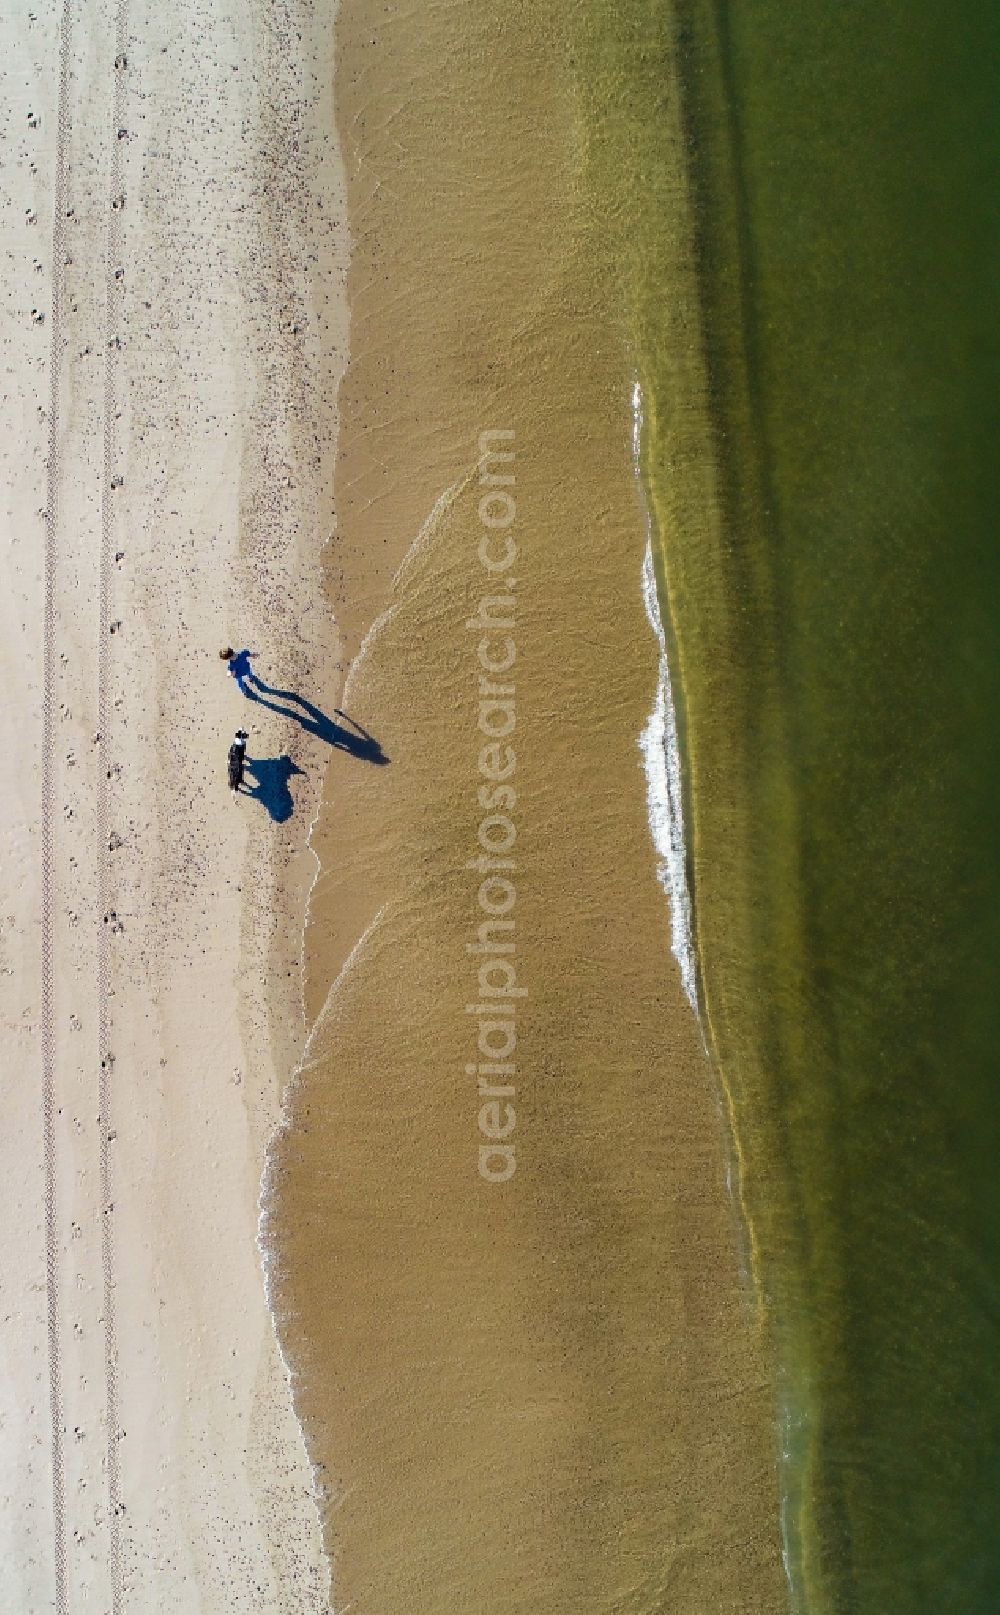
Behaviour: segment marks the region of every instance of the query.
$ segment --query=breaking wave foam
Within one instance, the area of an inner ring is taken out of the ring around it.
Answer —
[[[656,586],[652,547],[652,522],[641,477],[641,453],[643,422],[642,391],[638,379],[633,384],[633,463],[646,523],[646,547],[642,573],[642,589],[646,612],[659,644],[659,679],[653,707],[639,740],[647,784],[647,800],[650,831],[658,857],[657,874],[669,901],[671,948],[679,966],[684,990],[695,1014],[699,1015],[696,954],[693,937],[691,894],[688,879],[679,740],[665,636]]]

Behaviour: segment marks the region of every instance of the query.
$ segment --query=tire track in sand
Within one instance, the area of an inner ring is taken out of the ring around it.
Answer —
[[[56,1143],[55,1131],[56,1057],[53,952],[54,924],[54,835],[56,679],[56,578],[58,559],[58,503],[60,472],[60,385],[64,345],[62,313],[66,251],[65,238],[67,153],[70,130],[69,101],[71,66],[72,16],[71,0],[64,0],[59,33],[59,70],[50,285],[50,348],[44,556],[43,660],[43,724],[41,800],[41,1033],[44,1207],[48,1379],[51,1434],[52,1541],[55,1615],[66,1615],[67,1599],[64,1423],[59,1308]]]
[[[116,1322],[113,1145],[113,1082],[115,1059],[112,1049],[111,980],[112,882],[109,864],[112,845],[111,650],[113,589],[114,492],[122,484],[117,472],[117,429],[116,379],[122,344],[122,221],[125,204],[122,155],[127,134],[125,128],[128,33],[128,0],[120,0],[116,8],[110,140],[103,407],[103,441],[98,620],[98,774],[96,802],[98,895],[97,998],[100,1065],[98,1083],[99,1169],[106,1423],[106,1471],[109,1539],[108,1566],[112,1615],[121,1615],[124,1597],[121,1523],[124,1512],[120,1485],[118,1367]]]

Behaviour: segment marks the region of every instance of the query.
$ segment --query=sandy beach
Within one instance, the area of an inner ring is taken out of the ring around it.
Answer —
[[[337,688],[338,643],[322,593],[321,551],[331,532],[332,405],[345,339],[340,180],[332,134],[329,21],[298,7],[130,4],[88,11],[16,3],[2,22],[2,96],[3,636],[3,1162],[9,1190],[0,1246],[3,1297],[0,1600],[7,1611],[323,1611],[328,1594],[309,1471],[267,1310],[255,1238],[262,1153],[303,1034],[298,955],[305,895],[314,870],[304,837],[317,801],[326,746],[296,724],[242,700],[217,653],[227,642],[260,650],[261,677],[324,702]],[[250,729],[250,759],[294,758],[294,818],[275,823],[265,800],[229,799],[224,753],[238,723]]]
[[[134,0],[84,15],[17,1],[2,27],[3,568],[3,1147],[12,1209],[0,1233],[1,1602],[15,1612],[450,1611],[779,1611],[783,1606],[769,1363],[727,1175],[727,1130],[700,1033],[673,957],[637,745],[655,697],[659,650],[642,605],[645,534],[632,461],[629,373],[560,6],[342,7],[183,0],[166,15]],[[225,753],[238,725],[249,729],[247,792],[226,790]],[[223,646],[256,652],[247,701],[218,655]],[[504,990],[518,1005],[518,1045],[485,1024]],[[481,923],[501,919],[517,901],[514,958]]]

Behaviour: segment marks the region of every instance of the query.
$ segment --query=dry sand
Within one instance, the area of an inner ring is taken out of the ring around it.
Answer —
[[[303,1031],[298,962],[304,897],[315,866],[304,846],[327,748],[295,724],[243,701],[216,653],[227,642],[260,650],[262,675],[330,705],[338,689],[337,645],[321,590],[320,549],[329,534],[334,391],[344,350],[344,239],[331,105],[331,19],[307,6],[122,0],[117,9],[13,0],[0,21],[0,354],[4,409],[2,455],[2,992],[4,1217],[0,1226],[0,1606],[6,1611],[322,1611],[328,1596],[310,1475],[263,1293],[255,1236],[262,1155]],[[225,751],[238,723],[251,728],[250,757],[294,757],[294,817],[273,824],[262,801],[228,796]]]

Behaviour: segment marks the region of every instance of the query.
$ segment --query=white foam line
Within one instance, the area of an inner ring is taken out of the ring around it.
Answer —
[[[660,648],[658,685],[652,710],[639,739],[647,785],[647,804],[651,836],[658,856],[657,875],[669,901],[671,948],[679,966],[684,990],[694,1012],[698,1016],[697,966],[692,925],[692,905],[687,873],[687,857],[679,741],[665,636],[657,592],[652,549],[652,522],[641,478],[643,411],[641,383],[635,379],[632,394],[633,432],[632,437],[633,463],[646,523],[646,546],[642,572],[642,590],[646,613]]]

